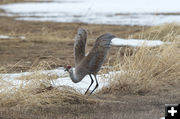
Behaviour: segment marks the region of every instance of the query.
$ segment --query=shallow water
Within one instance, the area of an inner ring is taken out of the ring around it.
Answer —
[[[64,1],[60,0],[55,0],[51,2],[40,2],[18,3],[5,5],[1,5],[0,8],[4,9],[7,13],[7,15],[12,16],[18,16],[16,20],[32,20],[43,21],[66,22],[79,22],[99,24],[104,24],[127,25],[156,25],[164,23],[179,22],[180,20],[180,6],[179,8],[180,0],[163,1],[165,0],[135,0],[137,1],[129,0],[92,0],[68,0]],[[160,14],[165,13],[167,14]],[[178,14],[171,14],[176,13]]]

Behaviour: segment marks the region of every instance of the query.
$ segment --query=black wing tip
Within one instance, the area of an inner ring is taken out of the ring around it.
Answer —
[[[116,37],[114,34],[110,33],[105,33],[104,35],[112,37]]]
[[[104,33],[106,34],[102,34],[99,38],[103,38],[111,40],[111,39],[116,38],[116,36],[110,33]]]

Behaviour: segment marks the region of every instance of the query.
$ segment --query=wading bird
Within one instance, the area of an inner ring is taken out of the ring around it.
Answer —
[[[91,79],[91,82],[85,93],[85,94],[88,92],[94,81],[92,77],[92,74],[94,77],[96,82],[96,86],[95,87],[90,93],[90,95],[93,93],[98,86],[97,76],[96,78],[96,76],[101,67],[105,60],[107,53],[109,50],[111,46],[111,40],[116,37],[115,36],[109,33],[104,34],[100,36],[97,38],[93,47],[86,57],[85,54],[85,48],[86,44],[87,34],[86,30],[82,28],[79,28],[77,32],[77,34],[75,38],[74,48],[75,64],[75,71],[71,66],[67,66],[64,71],[68,71],[70,77],[73,82],[76,83],[80,82],[86,75],[89,75]]]

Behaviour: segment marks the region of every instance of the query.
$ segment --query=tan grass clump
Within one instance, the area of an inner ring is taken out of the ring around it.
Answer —
[[[100,93],[124,94],[143,94],[152,93],[159,94],[159,92],[163,91],[167,91],[168,89],[177,88],[178,87],[178,83],[180,83],[180,51],[179,44],[178,44],[174,41],[172,44],[160,46],[161,47],[154,48],[144,47],[142,46],[131,55],[124,55],[124,59],[123,63],[118,58],[116,61],[116,65],[114,65],[114,70],[119,71],[123,71],[121,72],[123,73],[114,75],[111,81],[109,86],[101,90]]]
[[[180,31],[180,25],[176,24],[165,24],[163,25],[155,26],[151,27],[143,32],[137,33],[132,36],[134,38],[138,38],[150,40],[156,40],[169,41],[173,41],[175,38],[176,40],[179,39]]]
[[[93,103],[94,101],[74,90],[73,88],[69,87],[53,87],[49,80],[39,80],[41,81],[34,80],[30,80],[32,81],[27,81],[23,82],[20,86],[13,86],[9,84],[11,83],[3,82],[1,81],[0,103],[0,106],[3,107],[26,106],[24,107],[31,106],[38,106],[42,107],[43,106],[54,105],[73,104],[86,104]],[[2,83],[4,83],[4,88],[2,84]]]
[[[22,106],[26,107],[31,106],[39,106],[39,107],[51,105],[55,105],[74,104],[90,104],[96,102],[92,99],[91,99],[85,95],[82,94],[71,87],[63,86],[57,86],[53,85],[53,80],[51,79],[55,77],[50,75],[47,74],[47,75],[40,73],[34,69],[35,72],[32,73],[32,75],[23,76],[19,78],[20,84],[14,85],[12,84],[11,80],[4,80],[1,76],[0,79],[0,107],[11,107]],[[39,67],[44,66],[42,62],[41,64],[37,66],[37,69],[42,69]]]

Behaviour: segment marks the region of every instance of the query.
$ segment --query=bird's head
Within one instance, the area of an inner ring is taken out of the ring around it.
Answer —
[[[72,67],[68,65],[69,66],[63,67],[65,68],[64,71],[68,71],[69,73],[69,71]]]

